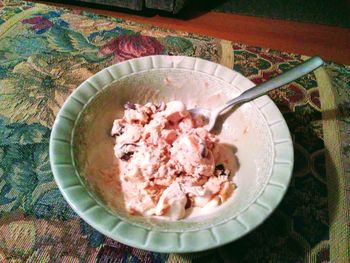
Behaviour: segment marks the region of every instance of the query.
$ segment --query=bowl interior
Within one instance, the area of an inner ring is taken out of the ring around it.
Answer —
[[[150,229],[158,229],[162,231],[186,231],[202,229],[224,222],[236,216],[250,205],[264,188],[269,178],[273,164],[274,154],[273,143],[269,126],[254,102],[246,103],[224,115],[220,120],[215,131],[219,136],[224,149],[231,151],[232,158],[235,162],[236,171],[233,180],[237,187],[233,196],[221,206],[208,213],[190,216],[185,219],[175,222],[170,222],[153,218],[147,218],[139,216],[131,216],[124,210],[122,194],[117,190],[118,178],[116,174],[117,164],[113,153],[114,139],[109,135],[114,119],[122,117],[123,113],[123,105],[128,101],[135,103],[144,104],[150,102],[181,100],[190,108],[197,105],[209,108],[214,108],[240,93],[239,85],[235,86],[210,75],[196,71],[184,69],[173,68],[171,69],[154,69],[128,75],[109,84],[91,100],[80,115],[75,127],[73,136],[74,148],[73,146],[74,161],[80,177],[94,199],[111,212],[126,221]]]

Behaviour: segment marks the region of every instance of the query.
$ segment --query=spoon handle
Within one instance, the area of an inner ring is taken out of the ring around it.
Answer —
[[[309,59],[303,63],[289,70],[282,74],[252,88],[247,90],[242,93],[237,97],[226,102],[224,106],[220,110],[220,112],[226,109],[234,104],[248,101],[256,98],[272,90],[282,86],[291,82],[316,69],[321,66],[324,62],[320,57],[316,56]]]

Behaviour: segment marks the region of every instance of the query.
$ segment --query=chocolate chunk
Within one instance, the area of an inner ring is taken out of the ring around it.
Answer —
[[[128,102],[124,105],[124,109],[127,110],[133,109],[131,110],[136,110],[136,105],[132,103]]]
[[[208,150],[204,142],[200,142],[200,153],[202,157],[202,158],[206,158],[208,155]]]
[[[125,126],[118,123],[119,124],[114,125],[113,129],[112,130],[112,136],[119,136],[123,134],[125,129]]]
[[[184,175],[184,172],[180,171],[176,171],[175,173],[176,177],[179,177]]]
[[[123,161],[128,161],[131,157],[133,154],[133,152],[128,152],[126,153],[125,153],[119,158]]]
[[[166,107],[166,105],[163,101],[158,105],[156,105],[156,112],[164,111]]]
[[[134,147],[139,146],[135,143],[125,143],[121,145],[124,146],[136,146]]]
[[[116,151],[117,155],[117,158],[121,159],[119,160],[127,161],[131,158],[136,149],[135,148],[137,145],[133,143],[124,143],[118,147]]]
[[[230,176],[230,174],[231,174],[229,170],[225,169],[224,174],[226,176]],[[222,175],[222,174],[221,173],[221,175]]]
[[[216,175],[224,176],[228,176],[230,175],[230,171],[226,169],[225,168],[223,164],[218,164],[217,166],[216,164],[215,170],[220,172]]]
[[[224,165],[223,164],[220,164],[216,165],[215,169],[217,170],[224,171],[225,169]]]
[[[192,201],[188,194],[186,195],[187,201],[185,207],[185,209],[187,209],[191,207],[192,203]]]

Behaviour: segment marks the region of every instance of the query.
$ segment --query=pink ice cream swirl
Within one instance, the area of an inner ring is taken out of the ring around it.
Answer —
[[[192,117],[184,104],[179,101],[158,104],[148,103],[143,106],[138,104],[126,103],[123,119],[115,119],[111,133],[115,138],[116,143],[114,149],[115,155],[119,162],[119,173],[126,210],[130,213],[148,216],[162,216],[171,220],[177,220],[185,217],[188,211],[196,207],[218,206],[227,200],[233,193],[234,186],[230,178],[230,171],[222,164],[217,163],[218,159],[217,146],[219,141],[217,137],[198,125],[197,121]]]

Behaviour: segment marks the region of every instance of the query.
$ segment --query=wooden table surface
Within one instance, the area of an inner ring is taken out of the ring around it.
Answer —
[[[189,10],[180,18],[155,14],[140,15],[143,13],[131,12],[123,12],[118,9],[113,9],[97,5],[82,4],[78,6],[77,5],[48,2],[46,1],[33,1],[64,7],[73,8],[77,8],[100,14],[127,19],[138,22],[151,24],[160,27],[206,35],[251,45],[312,56],[313,55],[320,55],[324,60],[328,60],[344,64],[350,64],[350,29],[331,26],[295,22],[289,21],[245,16],[209,11],[209,12]]]

